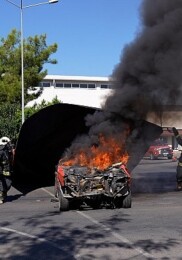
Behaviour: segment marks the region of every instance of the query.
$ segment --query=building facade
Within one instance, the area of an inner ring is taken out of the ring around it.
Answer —
[[[47,75],[44,79],[40,84],[40,86],[43,90],[42,94],[35,100],[28,103],[27,106],[33,106],[36,102],[36,104],[40,104],[44,100],[50,102],[55,98],[56,98],[63,103],[79,105],[97,108],[102,108],[107,98],[112,92],[113,80],[109,77],[101,77],[79,76],[73,76],[51,75]],[[163,133],[161,138],[175,149],[182,149],[181,147],[179,147],[173,135],[167,131],[167,127],[171,127],[175,126],[179,131],[182,136],[182,105],[176,106],[170,106],[166,107],[164,111],[159,118],[153,113],[149,114],[147,121],[158,125],[163,127]]]
[[[41,96],[35,100],[28,103],[28,106],[31,106],[36,103],[39,104],[44,100],[50,102],[55,98],[56,98],[63,103],[80,105],[97,108],[101,108],[107,96],[111,94],[112,90],[112,79],[108,77],[103,77],[69,76],[51,75],[47,75],[41,83],[39,87],[43,87],[43,92]]]

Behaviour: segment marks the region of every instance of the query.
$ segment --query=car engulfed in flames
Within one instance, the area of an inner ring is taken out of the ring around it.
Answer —
[[[95,209],[103,207],[118,208],[122,207],[127,208],[131,208],[131,197],[130,184],[131,178],[126,166],[129,157],[125,147],[125,140],[124,135],[116,137],[100,135],[97,144],[90,146],[81,146],[70,153],[65,154],[65,156],[61,158],[56,168],[55,175],[55,196],[59,203],[59,207],[60,211],[67,210],[71,207],[79,208],[83,205],[86,205]]]
[[[82,137],[75,140],[62,156],[59,161],[55,171],[55,201],[59,201],[59,208],[61,212],[73,207],[77,209],[85,205],[95,209],[104,207],[108,208],[131,208],[132,203],[131,188],[131,177],[130,173],[133,169],[143,157],[149,146],[155,139],[159,137],[162,131],[161,128],[155,125],[146,122],[140,129],[131,128],[127,123],[123,129],[108,135],[103,133],[101,133],[92,139]]]
[[[90,168],[83,166],[71,166],[57,165],[55,173],[55,196],[59,202],[59,211],[65,211],[72,207],[75,208],[79,208],[85,205],[96,209],[104,207],[111,208],[131,208],[131,193],[130,186],[131,178],[129,173],[126,167],[123,163],[118,163],[111,166],[104,170],[99,170],[96,168]]]

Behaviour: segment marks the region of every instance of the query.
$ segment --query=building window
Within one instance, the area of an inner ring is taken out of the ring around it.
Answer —
[[[63,83],[56,83],[56,87],[61,88],[63,88]]]
[[[64,88],[71,88],[71,84],[69,83],[64,83]]]
[[[49,82],[41,82],[40,85],[42,87],[50,87],[51,83]]]
[[[80,84],[80,88],[87,88],[87,84]]]
[[[74,83],[73,85],[72,83],[72,88],[79,88],[79,84]]]
[[[95,84],[88,84],[88,88],[92,89],[95,88]]]
[[[106,84],[101,84],[101,88],[104,89],[108,88],[108,85]]]

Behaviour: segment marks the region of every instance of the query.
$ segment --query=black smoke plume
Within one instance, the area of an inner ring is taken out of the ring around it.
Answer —
[[[181,94],[182,80],[182,0],[144,0],[141,5],[141,27],[134,41],[124,47],[120,62],[113,71],[112,76],[114,83],[113,93],[107,99],[104,107],[101,112],[97,112],[93,115],[87,116],[86,120],[86,124],[90,127],[89,136],[80,138],[81,143],[78,138],[71,148],[71,153],[77,148],[87,144],[98,143],[98,137],[100,133],[107,135],[116,136],[126,129],[126,125],[130,125],[131,133],[127,140],[127,145],[131,144],[140,138],[141,134],[144,130],[143,123],[147,118],[150,111],[160,115],[166,105],[174,105]],[[148,137],[146,137],[144,143],[146,143]]]
[[[160,114],[166,105],[175,105],[181,93],[182,83],[182,0],[143,0],[141,7],[141,29],[134,41],[126,46],[122,54],[120,63],[115,68],[112,76],[116,83],[114,92],[107,100],[105,107],[105,109],[130,118],[142,119],[146,119],[149,112],[154,111]]]
[[[27,182],[32,175],[32,182],[38,186],[37,179],[39,178],[41,185],[44,180],[48,181],[50,180],[54,181],[54,167],[58,162],[59,158],[72,157],[77,154],[79,149],[85,149],[90,152],[90,146],[94,145],[96,148],[99,144],[99,135],[110,136],[115,138],[119,144],[123,142],[123,138],[130,157],[127,166],[131,171],[138,163],[152,141],[160,136],[162,129],[159,127],[146,121],[149,112],[153,111],[160,115],[166,105],[173,105],[180,100],[181,95],[182,77],[182,0],[143,0],[140,11],[141,15],[141,27],[135,40],[126,46],[122,53],[120,63],[113,69],[112,77],[115,83],[114,85],[113,94],[109,96],[104,107],[100,110],[65,104],[54,105],[41,111],[26,121],[21,130],[19,139],[15,155],[15,176],[18,182],[24,178]],[[129,127],[130,133],[127,137],[123,134]],[[86,116],[86,125],[84,119]],[[69,147],[65,152],[66,147]]]
[[[135,40],[126,46],[122,53],[120,62],[113,71],[112,76],[115,82],[113,93],[107,100],[104,108],[95,112],[95,109],[65,104],[59,104],[43,109],[25,121],[21,130],[18,142],[16,149],[15,158],[14,184],[24,180],[22,187],[27,187],[27,182],[42,187],[42,181],[54,181],[54,170],[59,158],[70,157],[74,156],[80,148],[88,150],[94,144],[95,146],[99,145],[99,135],[110,136],[114,137],[120,143],[121,135],[128,127],[131,131],[126,141],[127,150],[130,156],[127,167],[132,170],[138,163],[151,142],[161,134],[161,128],[146,121],[149,112],[154,111],[157,113],[161,113],[165,105],[169,104],[174,105],[181,93],[182,79],[182,0],[143,0],[141,7],[141,27]],[[71,147],[64,153],[65,149],[72,143]],[[74,139],[79,134],[83,134],[81,137]],[[86,115],[86,126],[84,119]]]

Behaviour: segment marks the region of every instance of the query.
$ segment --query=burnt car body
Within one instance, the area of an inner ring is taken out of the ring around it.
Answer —
[[[116,208],[131,208],[131,195],[130,184],[131,178],[129,173],[126,168],[122,163],[118,163],[113,165],[105,170],[102,171],[95,168],[91,170],[87,167],[75,166],[67,166],[57,165],[55,173],[55,196],[59,204],[59,210],[64,211],[69,210],[70,207],[78,208],[82,205],[86,205],[95,209],[103,207]]]

